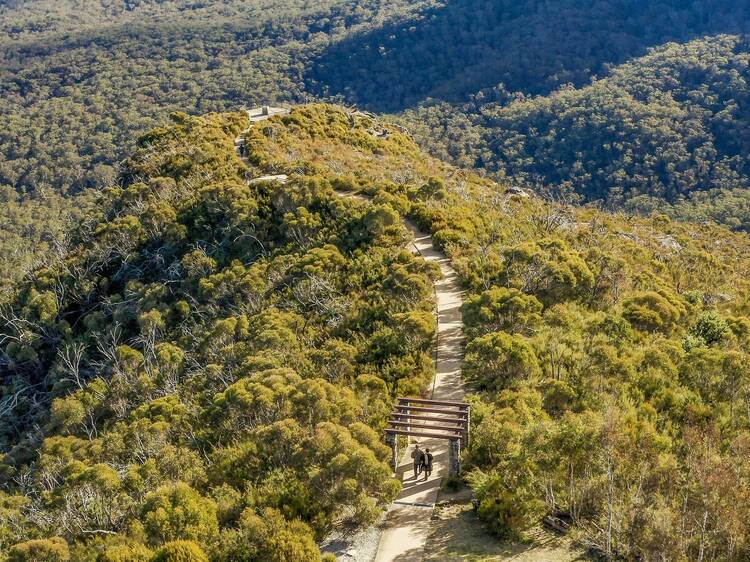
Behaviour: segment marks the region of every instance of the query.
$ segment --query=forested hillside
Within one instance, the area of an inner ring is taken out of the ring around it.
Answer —
[[[0,467],[0,552],[14,560],[146,560],[205,559],[235,561],[320,560],[315,542],[336,525],[368,523],[399,490],[387,464],[389,451],[378,435],[393,394],[420,394],[434,374],[428,351],[434,328],[431,284],[440,273],[402,248],[407,237],[397,208],[385,201],[361,208],[333,194],[334,176],[311,169],[285,183],[244,183],[245,168],[234,152],[234,137],[248,122],[244,113],[201,117],[174,114],[174,124],[141,137],[136,153],[125,162],[120,186],[106,191],[80,222],[70,246],[20,284],[10,305],[0,309],[0,449],[3,458]]]
[[[445,0],[347,2],[342,0],[244,2],[240,0],[209,0],[205,2],[25,0],[0,3],[0,114],[5,125],[0,132],[0,184],[25,191],[50,187],[65,191],[100,185],[117,176],[116,164],[132,147],[132,139],[173,109],[201,113],[272,101],[300,101],[312,96],[333,96],[375,110],[397,111],[414,107],[428,97],[460,103],[470,95],[479,106],[489,103],[504,105],[515,98],[551,92],[565,84],[585,87],[592,77],[607,75],[609,67],[646,54],[647,48],[719,33],[742,34],[748,26],[748,1],[708,0],[687,4],[677,0],[567,0],[562,2]],[[719,102],[742,94],[742,83],[725,82]],[[685,88],[690,90],[700,77],[688,73]],[[507,124],[492,122],[491,131],[502,130]],[[553,166],[540,154],[540,166]]]
[[[380,432],[393,395],[420,393],[433,374],[428,352],[434,329],[430,286],[438,273],[404,249],[403,215],[418,221],[450,255],[467,291],[463,314],[469,340],[464,371],[472,390],[474,438],[464,458],[465,476],[480,500],[479,516],[496,534],[518,537],[547,512],[565,517],[581,542],[627,559],[741,561],[750,556],[750,356],[750,240],[723,228],[673,222],[663,215],[642,219],[542,202],[425,156],[399,131],[333,106],[304,106],[252,128],[247,137],[251,175],[288,173],[289,182],[243,183],[244,166],[233,153],[233,137],[247,124],[243,115],[173,116],[174,124],[143,136],[121,179],[82,220],[70,250],[34,273],[2,311],[2,498],[0,547],[18,561],[40,552],[49,559],[160,560],[177,551],[202,552],[216,560],[288,560],[319,560],[315,541],[336,525],[367,523],[395,493]],[[373,202],[358,206],[332,190],[366,190]]]
[[[0,151],[5,157],[0,172],[0,181],[22,191],[50,186],[69,191],[103,184],[117,176],[116,163],[133,148],[132,140],[176,109],[200,113],[274,100],[295,101],[303,96],[301,76],[305,53],[314,51],[325,39],[378,14],[378,2],[367,2],[354,5],[338,0],[322,0],[301,5],[296,1],[251,3],[235,0],[214,0],[207,2],[126,2],[28,1],[2,9],[0,111],[5,125],[0,133]],[[404,3],[390,2],[389,8],[396,12]]]
[[[81,210],[86,208],[91,199],[91,195],[82,195],[75,199],[69,198],[51,189],[41,190],[32,197],[27,197],[7,186],[1,186],[0,191],[0,303],[12,288],[14,282],[22,278],[27,272],[56,252],[64,250],[67,244],[69,228],[75,224],[75,217],[80,215]]]
[[[480,99],[484,101],[501,101],[515,95],[546,94],[563,85],[585,86],[593,77],[605,75],[609,66],[646,53],[646,49],[671,41],[686,41],[699,36],[721,33],[745,33],[750,16],[750,4],[744,1],[708,0],[688,3],[678,0],[562,0],[551,2],[502,0],[491,2],[476,0],[445,1],[426,4],[414,17],[398,19],[335,44],[313,62],[311,74],[326,91],[345,95],[347,99],[382,111],[395,111],[411,107],[428,97],[458,102],[481,90]]]
[[[464,453],[464,477],[479,500],[478,516],[496,535],[519,540],[545,514],[570,522],[572,537],[607,557],[636,560],[740,562],[750,558],[750,0],[363,0],[0,0],[0,457],[0,560],[164,561],[177,559],[262,562],[320,561],[317,544],[332,528],[369,525],[397,493],[380,435],[394,395],[420,394],[432,379],[433,285],[440,272],[406,250],[405,217],[416,221],[451,259],[466,291],[463,313],[468,343],[464,369],[473,405],[473,442]],[[268,103],[289,104],[323,100],[385,113],[403,129],[336,105],[303,105],[248,132],[249,169],[235,154],[234,138],[249,125],[242,107]],[[361,206],[336,192],[365,191],[372,201]],[[288,182],[245,182],[263,174],[287,174]]]
[[[717,222],[747,231],[750,226],[747,161],[747,44],[740,38],[747,28],[749,3],[714,0],[686,3],[675,0],[508,1],[442,0],[353,2],[342,0],[244,2],[240,0],[150,1],[18,0],[0,3],[0,188],[13,208],[4,209],[0,229],[0,288],[23,276],[28,265],[44,259],[70,213],[85,205],[59,198],[110,185],[118,177],[120,161],[134,148],[133,140],[175,109],[197,114],[269,102],[297,102],[315,98],[333,99],[380,111],[400,112],[420,143],[437,156],[555,193],[577,192],[587,201],[604,200],[609,206],[644,213],[656,210],[677,218]],[[49,217],[32,211],[54,208]]]
[[[364,189],[405,209],[448,252],[467,289],[463,315],[469,338],[464,374],[474,388],[474,438],[465,458],[467,478],[480,500],[479,515],[498,535],[517,537],[544,514],[555,514],[573,522],[573,535],[600,551],[632,560],[743,560],[750,555],[747,498],[750,493],[750,409],[750,301],[748,295],[750,244],[745,234],[734,234],[721,227],[677,223],[662,215],[640,219],[524,198],[486,180],[452,168],[410,150],[395,156],[393,144],[405,145],[398,133],[376,144],[349,127],[345,113],[330,109],[294,111],[291,116],[252,131],[253,157],[270,171],[291,173],[301,169],[328,170],[341,178],[338,185]]]
[[[413,9],[414,2],[348,2],[340,0],[246,2],[242,0],[211,0],[206,2],[34,0],[0,2],[0,173],[1,198],[12,202],[0,212],[0,289],[25,273],[26,265],[43,258],[69,213],[84,203],[62,200],[55,192],[73,196],[88,188],[102,189],[118,178],[120,161],[133,149],[136,137],[165,120],[170,111],[179,109],[193,113],[227,110],[269,101],[297,101],[304,98],[304,64],[310,55],[325,48],[329,41],[364,22],[376,26],[376,20]],[[48,216],[35,213],[33,209],[52,209]]]
[[[750,148],[750,45],[736,36],[717,36],[681,44],[671,44],[653,49],[648,55],[614,68],[608,76],[580,89],[568,87],[547,96],[487,103],[479,95],[472,104],[457,108],[441,102],[421,108],[409,116],[414,129],[435,152],[467,165],[476,165],[527,184],[550,186],[558,191],[573,190],[587,201],[602,200],[614,208],[666,212],[678,218],[712,220],[746,231],[750,226],[750,171],[746,156]],[[468,116],[461,119],[453,117],[457,112]]]

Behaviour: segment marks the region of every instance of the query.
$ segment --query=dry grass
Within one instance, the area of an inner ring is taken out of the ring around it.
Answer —
[[[583,550],[574,546],[568,538],[553,534],[540,527],[531,531],[529,544],[504,542],[491,535],[475,517],[470,505],[461,504],[436,508],[432,532],[428,540],[425,562],[589,562],[594,559],[587,556]]]

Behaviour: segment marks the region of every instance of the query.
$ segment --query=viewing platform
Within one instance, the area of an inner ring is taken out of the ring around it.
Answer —
[[[264,105],[259,107],[249,109],[247,112],[250,122],[252,123],[266,120],[275,115],[283,115],[288,114],[290,110],[286,108],[268,106]]]

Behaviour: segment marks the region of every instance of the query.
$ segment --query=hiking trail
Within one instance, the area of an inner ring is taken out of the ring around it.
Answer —
[[[448,472],[448,441],[441,439],[419,439],[421,448],[429,448],[433,455],[435,468],[429,480],[413,479],[411,453],[413,441],[405,448],[395,475],[402,481],[403,490],[387,510],[374,558],[371,552],[358,552],[351,549],[336,553],[342,561],[348,560],[384,562],[422,562],[427,539],[431,529],[431,514],[438,497],[442,481]],[[462,295],[457,274],[450,264],[448,257],[435,248],[431,235],[424,233],[410,220],[406,220],[405,225],[410,232],[413,253],[421,255],[426,261],[438,263],[443,277],[434,285],[438,326],[435,363],[436,373],[430,395],[431,399],[461,401],[464,397],[464,387],[461,375],[465,341],[461,311]],[[254,123],[283,112],[275,107],[266,112],[257,110],[248,111],[252,127]],[[354,199],[366,205],[370,199],[356,193],[338,193],[343,197]],[[235,142],[236,147],[242,144],[248,129],[240,133]],[[284,183],[285,176],[267,177]],[[243,153],[239,153],[243,161],[247,161]]]
[[[389,508],[378,546],[375,562],[419,562],[423,559],[427,538],[430,532],[432,510],[437,500],[442,481],[448,472],[448,441],[443,439],[419,439],[421,448],[429,448],[434,457],[435,470],[427,481],[421,479],[413,480],[411,453],[411,445],[404,450],[396,475],[402,480],[403,490]],[[437,336],[436,372],[431,399],[463,401],[464,389],[461,373],[465,340],[461,313],[462,295],[457,276],[447,257],[434,247],[432,237],[418,229],[415,224],[407,220],[406,225],[410,232],[415,250],[427,261],[438,263],[443,277],[434,285],[438,321]]]

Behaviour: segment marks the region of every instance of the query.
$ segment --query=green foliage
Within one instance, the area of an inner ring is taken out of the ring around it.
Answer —
[[[742,456],[750,427],[746,415],[748,313],[746,296],[750,267],[747,237],[719,227],[672,222],[663,215],[642,219],[518,195],[516,191],[408,152],[372,156],[358,144],[357,124],[336,136],[316,129],[316,141],[296,140],[289,128],[318,126],[322,116],[309,110],[290,123],[272,123],[253,148],[258,160],[272,160],[281,147],[293,146],[316,169],[336,170],[337,183],[351,189],[363,182],[361,176],[377,178],[381,183],[367,187],[370,193],[407,193],[411,199],[409,213],[422,229],[430,230],[450,257],[467,291],[463,310],[469,339],[463,370],[471,390],[473,438],[463,460],[468,474],[478,474],[474,492],[481,490],[480,516],[496,533],[521,538],[543,513],[563,514],[573,523],[573,533],[585,540],[625,559],[658,558],[667,540],[675,559],[686,562],[700,556],[700,537],[686,530],[707,513],[705,542],[727,559],[741,561],[748,551],[727,534],[723,521],[732,520],[732,533],[747,545],[747,460]],[[361,322],[356,327],[373,336],[366,356],[380,360],[378,352],[400,349],[402,331]],[[719,317],[730,330],[711,345],[693,334],[697,326],[711,334]],[[422,189],[430,177],[443,179],[444,198],[431,198]],[[401,188],[388,183],[387,176],[415,178]],[[288,489],[287,478],[276,477],[272,489]],[[388,362],[390,372],[399,372],[408,361]],[[324,108],[334,125],[341,117],[335,108]],[[257,459],[256,449],[248,447],[245,459]],[[357,162],[357,179],[346,162]]]
[[[410,207],[405,196],[381,197],[375,207],[345,200],[331,190],[336,176],[313,166],[309,176],[291,175],[285,186],[244,182],[247,166],[237,158],[233,139],[248,125],[243,113],[194,117],[176,113],[173,126],[155,130],[140,139],[138,149],[125,162],[118,186],[101,192],[97,206],[86,214],[65,249],[22,281],[0,311],[2,399],[7,406],[0,415],[1,482],[12,492],[0,502],[0,554],[24,541],[61,534],[70,542],[71,559],[150,560],[150,546],[159,558],[219,556],[225,538],[238,531],[242,514],[273,512],[281,536],[269,527],[258,540],[259,558],[320,559],[316,544],[336,524],[371,524],[400,490],[388,467],[388,450],[378,437],[395,393],[425,389],[435,370],[428,354],[435,331],[431,285],[439,273],[406,249],[402,214]],[[352,130],[344,113],[321,106],[301,109],[297,125],[316,123],[330,114],[345,126],[335,129],[372,151],[378,144],[362,126]],[[393,154],[403,155],[404,138],[387,140]],[[300,534],[287,553],[278,544]]]
[[[186,540],[179,540],[170,542],[161,547],[151,559],[150,562],[208,562],[208,558],[201,548],[196,543]]]
[[[229,531],[223,534],[218,560],[229,562],[319,562],[321,557],[314,540],[310,528],[298,520],[286,521],[279,511],[272,509],[267,509],[259,514],[247,509],[241,516],[238,529]]]
[[[748,44],[744,36],[715,34],[730,32],[731,27],[715,27],[712,34],[682,34],[694,19],[681,10],[716,10],[721,2],[705,2],[665,6],[663,2],[646,2],[612,20],[583,18],[585,31],[561,37],[560,42],[576,49],[601,39],[592,30],[612,22],[645,15],[651,9],[658,10],[636,27],[644,32],[656,31],[655,39],[630,54],[638,57],[624,64],[615,54],[635,42],[620,43],[625,27],[608,34],[604,44],[561,63],[554,73],[547,74],[558,90],[532,91],[544,95],[530,97],[528,87],[550,58],[513,80],[513,69],[494,88],[476,89],[471,101],[457,99],[455,105],[428,102],[407,113],[405,121],[423,145],[439,155],[467,166],[478,166],[532,187],[546,185],[556,198],[565,198],[571,190],[588,201],[605,201],[610,207],[644,214],[664,213],[676,218],[699,221],[714,221],[742,231],[748,229],[748,168],[742,156],[748,148],[741,132],[749,121],[742,101],[747,96]],[[670,28],[685,15],[675,31],[668,31],[669,41],[695,40],[679,43],[658,40],[662,19],[662,12],[674,15]],[[566,8],[562,4],[530,11],[528,18],[538,18]],[[593,53],[613,64],[596,72],[590,60],[576,68]],[[615,3],[597,2],[589,9],[606,11],[626,8]],[[556,30],[572,24],[564,20],[553,23]],[[593,72],[599,79],[591,81],[581,73]]]
[[[691,329],[691,334],[695,337],[700,339],[709,345],[716,344],[720,342],[727,335],[730,330],[729,326],[724,318],[714,311],[709,311],[701,314],[696,323]]]
[[[32,540],[14,545],[10,550],[8,558],[9,562],[66,562],[70,560],[70,554],[67,542],[63,539],[59,537],[53,537],[49,539],[44,539]]]
[[[22,279],[25,274],[40,263],[49,263],[53,257],[56,247],[64,247],[68,241],[67,232],[72,222],[81,216],[92,202],[93,197],[91,193],[82,194],[76,197],[66,197],[50,189],[39,189],[34,193],[20,193],[0,181],[0,302],[4,300],[11,291],[14,282]]]
[[[538,499],[533,491],[519,486],[515,481],[511,489],[501,475],[496,473],[486,474],[478,470],[469,474],[469,482],[477,495],[479,501],[478,516],[487,522],[490,529],[503,538],[518,539],[523,536],[523,532],[536,523],[545,510],[544,502]]]
[[[18,285],[0,328],[3,413],[0,425],[1,469],[0,548],[61,533],[71,545],[71,554],[90,560],[117,544],[151,544],[191,538],[209,558],[270,557],[278,541],[295,549],[288,556],[319,557],[313,546],[337,524],[368,524],[398,492],[379,433],[396,394],[419,394],[435,374],[429,353],[435,329],[431,286],[440,273],[404,248],[403,212],[431,233],[449,255],[465,287],[468,341],[465,368],[471,391],[473,439],[463,458],[467,473],[477,473],[482,518],[500,534],[521,536],[542,512],[565,513],[581,540],[609,547],[612,557],[658,559],[668,542],[673,559],[686,562],[710,551],[716,560],[744,560],[748,554],[750,424],[747,420],[750,256],[747,237],[716,226],[673,222],[663,215],[644,219],[537,199],[426,157],[396,128],[333,106],[306,106],[252,128],[248,134],[249,171],[234,155],[233,139],[246,124],[242,115],[174,116],[175,125],[149,133],[125,165],[121,185],[102,194],[101,204],[82,221],[70,249]],[[288,173],[288,182],[243,183],[244,174]],[[373,194],[376,206],[332,193],[332,187]]]
[[[540,373],[539,362],[530,343],[523,336],[507,334],[502,332],[495,332],[475,338],[467,347],[464,369],[465,375],[478,383],[481,388],[496,389],[502,389],[512,387],[522,381],[537,377]]]
[[[97,559],[97,562],[148,562],[153,558],[153,554],[146,546],[139,544],[124,544],[110,547],[103,551]]]
[[[480,335],[485,332],[502,330],[510,332],[517,331],[528,335],[541,320],[541,313],[543,306],[534,296],[528,295],[516,289],[509,289],[502,287],[494,287],[476,296],[467,299],[463,308],[463,317],[464,323],[472,334]]]
[[[171,486],[160,488],[147,496],[142,508],[142,517],[146,532],[152,544],[159,544],[179,539],[183,539],[204,542],[209,542],[218,534],[218,524],[216,516],[216,505],[211,499],[202,497],[200,493],[183,483],[178,483]]]
[[[629,321],[636,328],[647,331],[662,331],[669,334],[686,311],[675,298],[663,292],[647,291],[635,294],[627,298],[623,303],[623,317]]]

